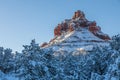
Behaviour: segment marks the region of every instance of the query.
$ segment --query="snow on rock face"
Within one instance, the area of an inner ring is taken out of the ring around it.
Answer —
[[[104,34],[101,32],[101,29],[98,25],[97,27],[97,23],[94,21],[88,21],[85,17],[85,15],[82,11],[78,10],[78,11],[74,13],[74,15],[72,19],[68,19],[61,23],[62,24],[58,24],[58,25],[54,30],[54,34],[55,36],[59,36],[63,34],[65,32],[71,32],[77,29],[82,27],[85,28],[86,28],[92,33],[96,36],[104,40],[110,40],[110,37],[109,36]]]
[[[93,47],[96,46],[105,46],[109,44],[109,43],[95,36],[93,35],[95,34],[93,34],[88,30],[84,28],[79,28],[79,29],[74,31],[65,33],[60,36],[55,37],[55,39],[54,39],[50,42],[49,43],[47,46],[53,48],[54,51],[68,51],[66,52],[78,51],[80,52],[85,50],[86,51],[92,51]]]
[[[0,73],[0,80],[17,80],[19,79],[14,76],[9,74],[8,75],[4,74],[1,70]]]
[[[109,43],[110,37],[106,34],[104,34],[101,30],[101,29],[97,24],[95,21],[89,21],[85,18],[85,14],[81,11],[79,10],[75,12],[73,17],[71,18],[73,19],[67,19],[61,23],[56,27],[55,26],[54,32],[54,36],[55,36],[49,43],[45,43],[40,46],[43,47],[53,47],[51,48],[55,49],[59,51],[61,50],[65,51],[69,51],[67,50],[71,51],[79,49],[82,49],[83,47],[84,46],[95,45],[93,46],[98,45],[96,46],[104,45],[108,45]]]

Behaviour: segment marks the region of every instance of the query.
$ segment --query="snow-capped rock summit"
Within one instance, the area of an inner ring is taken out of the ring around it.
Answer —
[[[59,36],[67,32],[78,31],[79,28],[79,31],[82,31],[82,27],[83,28],[90,31],[92,33],[99,38],[105,40],[110,40],[109,36],[105,34],[104,35],[101,31],[101,28],[98,26],[97,25],[95,21],[89,21],[85,18],[85,14],[81,11],[79,10],[75,12],[73,18],[71,19],[67,19],[63,22],[61,24],[57,24],[59,25],[54,29],[54,34],[55,36]]]
[[[63,50],[68,51],[69,48],[69,51],[77,49],[76,50],[83,48],[81,47],[86,47],[90,49],[89,46],[100,45],[105,45],[109,43],[107,42],[111,39],[110,38],[107,34],[104,34],[101,30],[100,25],[99,27],[95,21],[90,21],[86,19],[84,12],[83,12],[79,10],[75,12],[72,18],[73,19],[67,19],[61,23],[56,26],[54,30],[54,38],[48,43],[44,43],[40,46],[43,47],[51,47],[56,50]]]

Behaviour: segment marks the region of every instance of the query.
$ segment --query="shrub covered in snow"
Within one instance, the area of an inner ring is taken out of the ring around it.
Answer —
[[[57,56],[54,56],[54,51],[51,49],[41,49],[38,44],[36,44],[35,40],[31,40],[33,41],[29,44],[31,45],[24,45],[24,50],[23,48],[22,53],[19,53],[17,52],[13,54],[11,49],[5,49],[2,47],[0,47],[0,80],[7,79],[5,80],[10,80],[9,76],[10,77],[15,79],[13,80],[114,80],[112,79],[119,80],[120,78],[120,56],[120,52],[117,50],[120,49],[115,46],[118,45],[119,39],[118,41],[115,36],[115,39],[116,40],[111,41],[111,47],[97,47],[95,48],[91,51],[86,54],[83,54],[78,52],[79,55],[73,55],[74,52],[69,53],[65,52],[59,52],[59,54],[68,54],[67,56],[61,55]],[[115,45],[112,44],[117,44]]]
[[[112,37],[111,47],[116,50],[120,51],[120,34],[116,35]]]

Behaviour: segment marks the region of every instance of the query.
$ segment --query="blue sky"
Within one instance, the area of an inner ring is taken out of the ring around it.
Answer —
[[[77,10],[83,10],[86,15],[87,19],[93,21],[95,20],[99,26],[101,26],[103,32],[104,32],[112,36],[116,34],[120,33],[120,0],[0,0],[0,46],[2,46],[6,48],[10,48],[14,50],[12,51],[21,51],[22,49],[22,45],[29,44],[32,39],[36,39],[37,42],[41,44],[43,42],[48,42],[54,36],[53,33],[54,27],[59,23],[68,18],[68,19],[72,17],[74,12]]]

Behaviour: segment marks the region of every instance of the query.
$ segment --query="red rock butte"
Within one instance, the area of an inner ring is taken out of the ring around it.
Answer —
[[[83,11],[77,10],[79,11],[76,11],[71,19],[66,19],[61,23],[60,23],[55,27],[54,32],[54,38],[49,41],[51,42],[47,43],[46,42],[41,45],[41,47],[43,47],[51,44],[52,41],[53,43],[56,42],[57,38],[61,36],[61,35],[65,36],[66,33],[70,33],[74,31],[75,31],[79,32],[80,30],[80,35],[83,31],[81,30],[85,30],[84,29],[89,31],[91,33],[96,37],[103,41],[107,41],[111,39],[110,38],[107,34],[105,34],[101,31],[101,27],[97,25],[96,21],[91,21],[87,20]],[[97,42],[97,40],[92,40],[93,42]],[[86,37],[86,35],[83,36]]]
[[[67,19],[63,22],[57,25],[59,26],[55,27],[54,32],[54,36],[58,36],[62,35],[63,32],[69,32],[67,31],[71,32],[75,30],[76,30],[76,29],[81,27],[82,28],[86,28],[96,36],[100,38],[101,39],[106,40],[110,40],[110,37],[109,36],[104,34],[103,36],[103,34],[99,34],[100,31],[101,33],[101,29],[99,25],[98,27],[97,24],[95,21],[89,21],[85,18],[85,14],[81,11],[79,10],[75,12],[72,18],[73,19]]]

